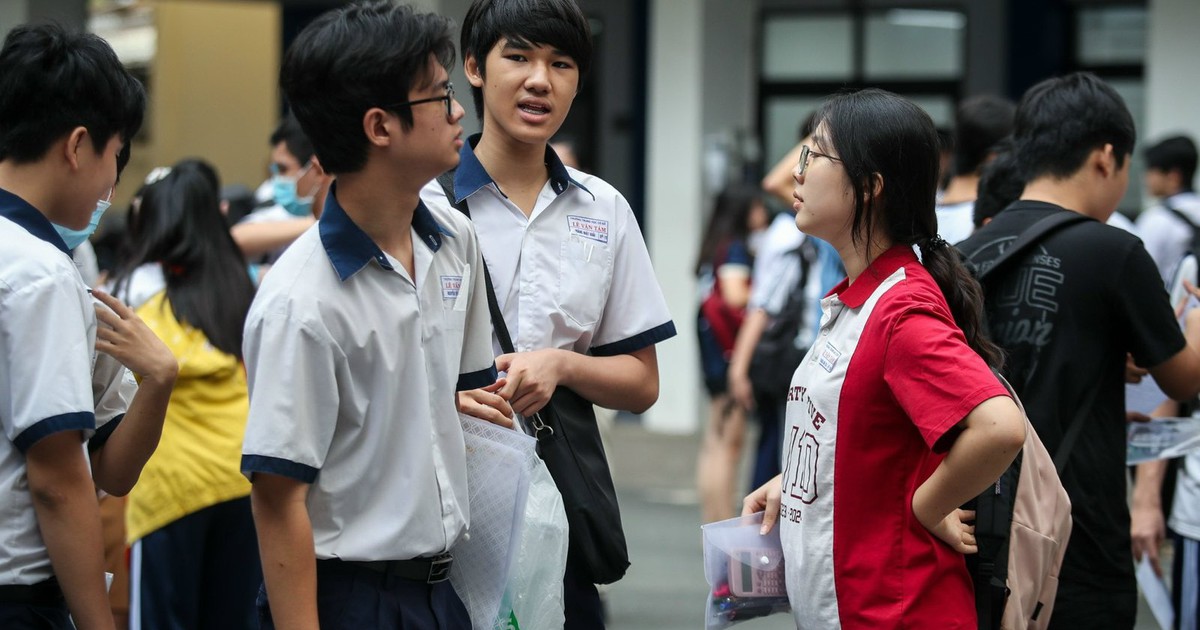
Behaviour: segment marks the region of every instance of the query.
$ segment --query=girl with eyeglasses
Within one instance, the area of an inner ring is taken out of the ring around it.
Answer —
[[[1024,443],[1024,423],[1019,410],[990,369],[1001,361],[997,348],[986,339],[981,320],[982,291],[938,234],[934,208],[938,169],[938,140],[930,117],[913,103],[888,92],[872,89],[832,97],[817,113],[815,130],[798,163],[793,194],[798,229],[836,247],[849,276],[824,299],[820,333],[792,378],[786,414],[782,474],[745,498],[744,513],[766,509],[764,531],[780,523],[789,598],[799,628],[975,628],[977,623],[972,585],[963,555],[976,552],[971,513],[957,509],[997,479]]]

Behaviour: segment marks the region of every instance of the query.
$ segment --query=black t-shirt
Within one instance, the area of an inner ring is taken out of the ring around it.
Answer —
[[[1126,437],[1124,370],[1126,353],[1131,353],[1139,366],[1156,367],[1186,347],[1156,266],[1137,237],[1093,220],[1059,229],[1035,245],[996,277],[989,277],[984,307],[992,339],[1006,351],[1004,375],[1014,385],[1041,440],[1054,456],[1069,424],[1074,421],[1090,391],[1097,388],[1087,422],[1072,451],[1062,480],[1072,500],[1073,530],[1061,574],[1061,582],[1104,591],[1135,590],[1126,489]],[[1042,202],[1018,201],[957,247],[975,264],[986,266],[1028,227],[1053,213],[1070,211]]]

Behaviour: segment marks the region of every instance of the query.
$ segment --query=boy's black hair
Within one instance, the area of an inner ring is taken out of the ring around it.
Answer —
[[[1126,157],[1132,153],[1136,139],[1136,130],[1130,113],[1120,95],[1109,85],[1091,73],[1078,72],[1066,76],[1044,80],[1030,88],[1021,99],[1016,112],[1013,132],[1020,175],[1026,183],[1045,175],[1062,179],[1069,177],[1079,170],[1090,152],[1107,144],[1112,144],[1117,167],[1122,167]]]
[[[132,251],[115,275],[114,284],[118,295],[128,290],[133,273],[145,263],[159,263],[165,276],[167,300],[177,320],[200,330],[211,345],[221,351],[242,359],[243,324],[255,291],[243,258],[220,212],[219,179],[214,167],[202,160],[188,159],[175,164],[164,178],[144,187],[138,211],[129,216],[129,241]]]
[[[1197,167],[1198,158],[1196,144],[1189,136],[1179,135],[1166,138],[1144,150],[1144,155],[1147,167],[1165,172],[1176,170],[1181,173],[1181,186],[1183,191],[1193,191],[1193,181]]]
[[[428,64],[431,55],[448,70],[455,58],[450,20],[437,14],[415,12],[411,7],[386,1],[372,0],[353,3],[322,14],[302,31],[286,53],[281,70],[281,87],[297,120],[310,141],[326,172],[336,174],[357,172],[365,165],[368,149],[362,126],[363,115],[372,107],[384,108],[396,113],[407,130],[413,123],[411,107],[395,105],[410,100],[410,90],[423,87],[431,81]]]
[[[996,158],[982,167],[977,189],[978,193],[973,210],[973,222],[976,229],[982,227],[985,220],[993,218],[1013,202],[1019,199],[1025,187],[1025,181],[1020,178],[1016,159],[1013,153],[1011,139],[1005,139],[996,145]]]
[[[474,56],[481,76],[486,77],[486,59],[489,52],[503,38],[520,45],[547,45],[562,51],[573,59],[578,68],[581,81],[591,68],[593,48],[590,26],[575,0],[475,0],[469,8],[463,21],[460,37],[460,47],[463,57]],[[483,89],[472,86],[472,94],[477,116],[483,117]]]
[[[126,145],[118,155],[118,173],[126,165],[129,155],[129,142],[142,125],[147,98],[142,85],[124,68],[107,42],[93,34],[69,32],[57,24],[20,25],[8,33],[0,50],[0,160],[11,160],[17,164],[34,162],[43,157],[54,142],[81,126],[87,128],[94,150],[101,154],[113,136],[119,136]]]
[[[954,171],[956,175],[977,174],[998,141],[1012,133],[1015,105],[1007,99],[989,95],[982,95],[965,99],[959,106],[956,113]]]
[[[287,115],[279,124],[269,138],[270,146],[274,147],[282,142],[290,154],[296,158],[302,168],[310,162],[314,153],[313,145],[293,115]]]

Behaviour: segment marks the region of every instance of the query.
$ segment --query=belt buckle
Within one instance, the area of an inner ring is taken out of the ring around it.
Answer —
[[[443,582],[449,578],[449,572],[454,558],[449,554],[444,554],[431,560],[429,572],[426,582],[432,584]]]

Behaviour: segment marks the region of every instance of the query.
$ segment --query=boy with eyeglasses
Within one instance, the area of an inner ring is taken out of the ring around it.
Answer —
[[[266,582],[258,606],[263,629],[469,628],[467,611],[447,579],[453,559],[450,553],[468,529],[465,445],[454,400],[457,390],[499,387],[491,351],[479,249],[470,223],[456,211],[423,205],[417,194],[426,181],[458,163],[462,109],[452,98],[446,69],[455,57],[447,19],[391,2],[359,2],[323,14],[300,34],[284,58],[281,87],[326,172],[337,176],[319,221],[288,248],[262,283],[247,319],[244,346],[250,391],[250,409],[241,469],[252,480],[252,503]],[[508,405],[494,401],[496,423],[511,427]]]
[[[517,352],[503,355],[496,342],[497,367],[506,373],[507,384],[498,392],[526,419],[546,405],[557,387],[566,387],[599,406],[642,413],[657,400],[659,383],[655,344],[675,335],[675,328],[658,285],[640,229],[625,197],[601,179],[564,166],[549,144],[566,117],[592,60],[592,41],[587,19],[573,0],[476,0],[467,11],[460,33],[465,72],[484,128],[463,147],[453,189],[457,199],[449,200],[438,182],[430,182],[421,193],[430,206],[450,209],[453,202],[467,202],[503,317]],[[565,581],[566,628],[603,628],[603,613],[597,590],[581,559],[569,553]],[[459,404],[465,413],[487,415],[486,392],[469,392]]]

